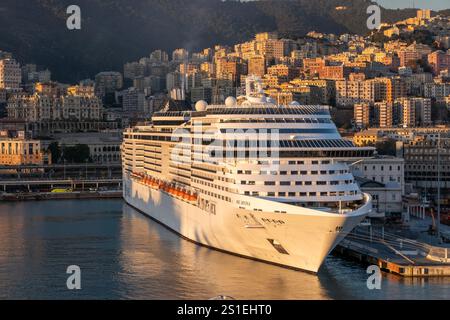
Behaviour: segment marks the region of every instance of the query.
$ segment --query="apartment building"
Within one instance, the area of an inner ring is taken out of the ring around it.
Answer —
[[[15,60],[11,58],[7,58],[3,59],[0,59],[0,89],[15,90],[19,89],[21,84],[21,80],[22,74],[21,69],[19,63]]]

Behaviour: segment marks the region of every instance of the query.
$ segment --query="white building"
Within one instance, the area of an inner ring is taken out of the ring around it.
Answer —
[[[142,77],[145,75],[145,69],[146,69],[145,65],[138,62],[129,62],[124,65],[124,78],[129,79],[133,79],[137,78]]]
[[[167,53],[165,51],[159,50],[154,50],[150,55],[150,60],[153,62],[168,62],[169,58]]]
[[[393,109],[392,104],[385,102],[378,102],[374,104],[374,117],[375,125],[381,128],[387,127],[391,127],[393,123]]]
[[[51,72],[47,69],[45,70],[32,72],[28,73],[27,77],[27,81],[30,82],[39,82],[43,83],[50,82],[51,80]]]
[[[20,88],[22,72],[19,64],[16,60],[9,58],[5,59],[0,59],[0,88],[5,89],[16,90]]]
[[[95,91],[98,96],[104,96],[109,93],[113,93],[117,90],[121,89],[123,86],[123,78],[121,72],[101,72],[95,76]]]
[[[372,180],[359,177],[354,177],[359,186],[362,192],[369,193],[372,197],[372,211],[369,215],[369,217],[383,217],[387,214],[396,213],[402,213],[402,191],[400,185],[394,182],[381,183],[377,181]]]
[[[431,124],[431,99],[427,98],[421,98],[415,97],[413,98],[409,97],[407,98],[402,98],[396,99],[394,105],[396,122],[404,127],[427,126]]]
[[[166,79],[166,88],[169,93],[174,89],[179,88],[181,88],[183,84],[183,77],[181,73],[177,72],[171,72],[167,74]]]
[[[188,60],[189,56],[189,54],[188,50],[181,48],[179,49],[175,49],[172,54],[172,60],[178,62],[180,62]]]
[[[442,99],[447,96],[450,95],[450,83],[425,83],[424,88],[424,96],[427,98],[431,98]]]
[[[123,99],[122,101],[123,111],[127,113],[135,115],[142,114],[144,113],[145,101],[145,97],[144,93],[136,88],[132,87],[123,92]]]
[[[388,183],[396,183],[400,186],[401,190],[401,194],[404,194],[404,160],[405,159],[391,156],[380,156],[371,159],[367,159],[361,162],[355,164],[351,167],[352,173],[356,176],[374,181],[385,184]]]
[[[78,121],[85,120],[101,120],[103,108],[99,98],[95,97],[84,96],[68,94],[58,97],[48,96],[48,95],[36,93],[32,95],[15,95],[9,99],[7,107],[8,117],[14,119],[20,119],[29,122],[39,122],[57,120],[74,120]]]
[[[357,176],[375,181],[382,183],[393,182],[399,183],[404,190],[404,159],[402,158],[390,156],[377,156],[377,157],[365,160],[357,163],[352,166],[352,173]]]
[[[360,128],[364,128],[369,127],[370,123],[370,105],[366,103],[361,103],[359,104],[355,104],[354,107],[354,119],[356,127]]]
[[[60,102],[61,110],[59,115],[59,119],[68,120],[100,120],[102,113],[102,105],[100,101],[97,97],[76,96],[70,95],[65,96],[61,97],[61,104]]]
[[[99,132],[97,133],[93,132],[91,133],[81,133],[59,134],[55,134],[55,138],[59,141],[60,145],[70,146],[83,145],[87,145],[90,150],[90,157],[94,163],[104,164],[109,163],[121,163],[121,154],[120,147],[122,140],[121,136],[119,132]]]

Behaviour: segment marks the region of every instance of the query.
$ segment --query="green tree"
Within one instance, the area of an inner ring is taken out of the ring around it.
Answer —
[[[48,153],[49,151],[51,155],[51,159],[52,163],[58,163],[61,157],[61,149],[58,142],[55,141],[55,142],[50,143],[50,144],[47,149]]]
[[[395,156],[396,154],[396,141],[393,139],[389,139],[384,141],[378,142],[376,144],[376,148],[378,152],[378,154],[383,155],[388,155]]]
[[[83,163],[91,160],[90,157],[90,150],[88,145],[82,144],[77,144],[79,145],[71,146],[63,146],[63,157],[67,162],[74,163]]]

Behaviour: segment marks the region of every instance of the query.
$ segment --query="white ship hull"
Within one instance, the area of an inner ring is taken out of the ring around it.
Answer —
[[[216,212],[213,214],[201,209],[197,206],[140,183],[124,174],[124,198],[127,203],[150,217],[158,221],[180,235],[196,243],[226,252],[291,268],[306,270],[314,273],[318,271],[326,257],[345,235],[353,229],[369,212],[371,208],[370,201],[351,214],[335,214],[305,209],[305,214],[299,213],[291,214],[248,210],[233,206],[230,202],[220,201],[216,206]]]

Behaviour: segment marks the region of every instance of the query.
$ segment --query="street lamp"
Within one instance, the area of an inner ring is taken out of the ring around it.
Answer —
[[[443,242],[442,241],[440,234],[441,208],[441,175],[440,158],[441,138],[441,134],[439,131],[438,135],[437,156],[437,216],[436,231],[439,243]]]
[[[87,175],[88,167],[87,169],[88,165],[87,167],[88,159],[85,159],[85,180],[87,180],[88,174]]]

